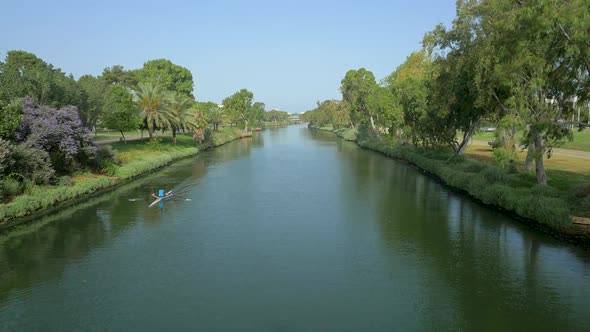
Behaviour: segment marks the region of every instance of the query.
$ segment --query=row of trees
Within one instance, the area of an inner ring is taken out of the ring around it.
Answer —
[[[214,131],[224,124],[241,126],[246,130],[260,126],[265,114],[265,104],[254,101],[253,92],[243,89],[223,100],[223,105],[211,102],[197,102],[193,95],[193,79],[190,71],[165,59],[149,60],[140,69],[126,70],[121,66],[107,67],[100,76],[84,75],[77,80],[30,53],[19,51],[9,51],[4,62],[0,62],[0,199],[12,196],[32,185],[54,183],[62,175],[83,169],[100,170],[104,162],[113,162],[116,154],[107,148],[100,148],[93,142],[91,131],[99,127],[120,131],[123,139],[125,130],[146,130],[151,140],[157,130],[170,130],[175,142],[178,131],[191,133],[196,140],[203,140],[209,123]]]
[[[315,125],[326,125],[358,127],[360,135],[385,135],[398,140],[409,140],[418,145],[431,146],[450,146],[456,154],[462,154],[472,135],[485,123],[497,126],[500,139],[495,149],[495,156],[514,157],[516,141],[515,134],[519,130],[526,132],[520,145],[528,151],[527,160],[534,161],[538,183],[545,184],[547,179],[544,167],[544,156],[550,156],[552,148],[572,138],[571,126],[586,127],[588,119],[581,118],[586,114],[590,91],[590,39],[590,16],[586,15],[588,4],[587,0],[556,1],[552,0],[523,1],[503,0],[458,0],[457,15],[450,29],[440,25],[425,35],[422,49],[410,55],[403,64],[378,84],[371,72],[363,68],[347,72],[341,83],[342,100],[318,103],[318,107],[304,115],[303,119]]]

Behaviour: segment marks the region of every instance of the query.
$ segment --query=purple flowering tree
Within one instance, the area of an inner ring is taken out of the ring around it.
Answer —
[[[17,141],[49,153],[54,167],[58,172],[72,171],[93,161],[96,157],[97,147],[92,140],[90,131],[82,123],[78,110],[75,106],[66,106],[59,109],[47,106],[37,106],[31,97],[25,97],[22,101],[22,119],[16,135]]]

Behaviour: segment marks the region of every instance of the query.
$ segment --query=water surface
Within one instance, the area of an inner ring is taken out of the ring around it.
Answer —
[[[590,330],[590,258],[587,252],[565,244],[447,189],[414,168],[337,139],[333,134],[296,127],[268,130],[250,139],[239,140],[173,165],[161,171],[86,202],[35,221],[0,238],[0,330],[233,330],[268,331],[518,330],[558,331]],[[194,186],[184,195],[192,201],[167,202],[163,208],[147,208],[149,194],[156,189],[190,185]]]

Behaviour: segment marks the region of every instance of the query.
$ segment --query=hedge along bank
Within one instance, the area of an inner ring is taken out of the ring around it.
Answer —
[[[389,157],[406,161],[435,177],[451,188],[462,191],[484,204],[498,208],[516,216],[539,224],[542,230],[565,240],[585,246],[590,246],[590,230],[585,226],[576,225],[572,223],[571,206],[568,195],[548,185],[539,185],[531,178],[521,173],[515,172],[505,172],[494,166],[480,161],[459,157],[455,157],[449,152],[418,148],[381,141],[377,138],[361,139],[357,138],[356,142],[360,147],[378,152]],[[341,129],[336,131],[331,127],[311,128],[331,132],[341,137],[345,134],[351,136],[350,129],[345,130]]]
[[[197,146],[171,146],[166,142],[167,151],[160,151],[157,145],[150,147],[149,154],[143,153],[149,143],[137,142],[141,144],[142,148],[135,149],[131,148],[121,153],[121,157],[133,155],[119,165],[111,165],[107,166],[106,174],[98,174],[86,173],[73,177],[73,185],[43,186],[33,187],[24,194],[17,197],[12,201],[6,204],[0,204],[0,228],[6,228],[26,220],[34,218],[39,214],[45,213],[49,209],[97,193],[158,169],[176,160],[193,156],[206,149],[222,145],[243,137],[251,136],[251,133],[245,133],[238,129],[226,127],[220,128],[219,132],[214,132],[208,141]]]

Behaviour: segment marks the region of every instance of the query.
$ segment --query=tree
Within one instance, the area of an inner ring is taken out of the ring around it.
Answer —
[[[156,130],[170,125],[170,116],[166,109],[165,101],[166,95],[160,86],[152,83],[139,83],[138,88],[134,95],[134,101],[140,112],[140,117],[143,123],[143,128],[147,129],[150,140],[152,140],[154,131]]]
[[[411,54],[402,65],[399,66],[394,72],[383,80],[394,96],[395,102],[399,103],[403,116],[403,130],[408,137],[410,137],[415,144],[427,142],[430,132],[428,123],[432,121],[427,115],[429,108],[429,103],[431,68],[431,62],[423,50]]]
[[[366,104],[368,109],[368,113],[387,129],[388,132],[392,134],[401,126],[402,120],[402,113],[400,105],[396,101],[392,92],[388,87],[375,86],[372,93],[367,98]]]
[[[351,117],[353,124],[364,125],[369,121],[373,130],[376,130],[376,126],[374,120],[373,115],[368,113],[367,99],[373,90],[377,85],[373,73],[363,68],[359,68],[361,69],[348,71],[342,80],[340,90],[344,100],[350,105],[351,113]]]
[[[85,94],[86,100],[81,107],[81,114],[83,123],[89,128],[95,128],[101,111],[103,110],[104,95],[107,88],[105,81],[91,75],[83,75],[78,80],[78,84]]]
[[[151,82],[160,86],[165,90],[174,91],[185,95],[185,96],[193,98],[193,86],[194,86],[192,74],[188,69],[177,65],[166,59],[157,59],[144,62],[143,68],[135,71],[135,74],[138,82],[143,83]]]
[[[204,140],[205,136],[205,131],[208,125],[207,116],[203,110],[198,108],[193,107],[187,110],[183,115],[185,123],[187,123],[187,128],[191,129],[194,139],[200,141]]]
[[[264,121],[271,122],[276,126],[280,123],[286,122],[288,119],[289,115],[287,112],[274,109],[272,110],[264,113],[263,116]]]
[[[253,128],[258,128],[262,126],[262,121],[264,116],[265,110],[265,104],[261,102],[255,102],[250,109],[248,116],[249,120],[249,122]]]
[[[54,68],[51,64],[48,64],[33,54],[22,51],[8,51],[6,59],[0,68],[0,100],[7,102],[27,96],[32,97],[35,102],[41,105],[49,105],[57,107],[68,105],[79,105],[84,101],[84,97],[83,93],[72,76],[68,76],[59,69]]]
[[[137,81],[135,77],[132,72],[125,70],[123,66],[117,65],[113,65],[115,66],[105,68],[102,73],[101,78],[107,85],[120,84],[124,85],[128,87],[132,87],[137,85]]]
[[[173,139],[174,144],[176,144],[176,134],[179,129],[191,127],[185,123],[186,118],[184,114],[189,110],[192,101],[187,97],[175,91],[172,91],[168,93],[166,105],[166,111],[168,115],[169,119],[169,125],[172,129]]]
[[[222,102],[223,106],[226,111],[231,123],[237,125],[244,124],[244,130],[248,131],[248,126],[249,114],[252,104],[254,98],[253,93],[245,89],[241,89],[241,90],[224,99]]]
[[[124,132],[125,131],[138,129],[141,124],[141,120],[138,109],[133,102],[133,96],[126,87],[121,84],[116,84],[109,87],[106,91],[102,108],[101,118],[102,124],[108,128],[120,131],[124,143],[126,143]]]
[[[572,137],[572,132],[560,122],[569,118],[573,113],[572,101],[577,97],[584,101],[587,97],[588,75],[588,66],[587,49],[583,50],[587,40],[580,39],[580,34],[587,33],[587,26],[583,27],[580,22],[588,22],[588,18],[579,20],[574,11],[586,7],[579,1],[568,1],[558,2],[546,0],[531,2],[516,3],[506,0],[487,2],[481,5],[481,21],[485,23],[488,35],[494,36],[492,44],[498,57],[492,75],[498,91],[505,93],[494,97],[502,112],[523,120],[529,126],[523,142],[528,148],[529,157],[535,161],[535,171],[538,183],[547,184],[547,178],[544,166],[544,156],[550,157],[553,147]]]
[[[223,124],[226,118],[226,114],[224,108],[220,107],[216,104],[212,102],[213,105],[208,106],[204,107],[204,111],[207,116],[208,121],[213,124],[213,130],[216,131],[219,129],[219,125]]]

